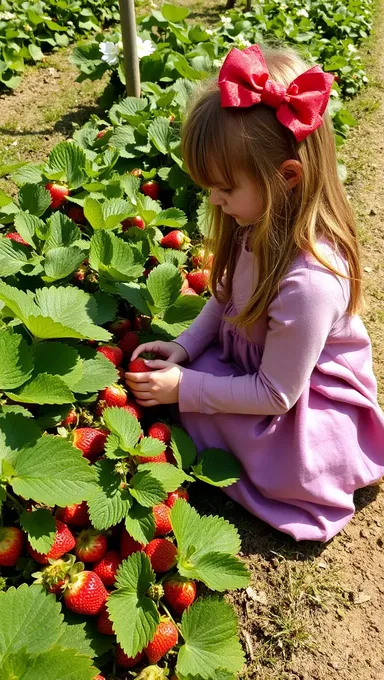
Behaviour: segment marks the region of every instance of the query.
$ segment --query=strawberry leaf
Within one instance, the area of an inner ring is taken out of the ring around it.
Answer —
[[[26,211],[33,215],[39,217],[44,214],[49,207],[51,202],[51,196],[48,190],[40,185],[27,183],[20,188],[18,197],[21,210]]]
[[[161,208],[158,202],[147,196],[139,194],[137,197],[137,205],[135,214],[137,214],[141,216],[146,224],[149,224],[155,219],[156,215],[162,212]]]
[[[176,489],[185,481],[194,481],[193,478],[186,474],[174,465],[167,463],[157,463],[146,463],[138,465],[138,471],[149,471],[154,478],[157,479],[164,488],[167,493]]]
[[[27,446],[32,446],[40,439],[41,435],[40,428],[36,425],[35,421],[30,419],[19,413],[8,412],[0,416],[0,460],[5,459],[12,464],[19,451]]]
[[[120,282],[134,280],[142,275],[144,258],[142,263],[136,261],[135,254],[130,245],[112,233],[101,230],[92,237],[89,261],[92,268],[101,273],[107,280],[118,281]]]
[[[73,143],[65,141],[58,144],[52,149],[48,159],[48,167],[45,167],[45,174],[49,179],[60,180],[68,184],[71,190],[80,187],[86,181],[87,177],[85,170],[86,157],[84,151],[77,145]]]
[[[43,554],[48,553],[54,542],[56,531],[55,519],[50,511],[46,509],[40,508],[29,513],[26,509],[20,516],[20,523],[24,531],[28,533],[29,542],[31,543],[32,548]]]
[[[204,450],[200,455],[198,463],[192,468],[195,475],[200,480],[212,485],[220,487],[226,487],[238,481],[240,477],[242,467],[238,460],[229,452],[221,449],[213,448]]]
[[[75,348],[64,343],[56,342],[41,342],[34,346],[33,350],[35,367],[34,368],[34,374],[44,373],[60,376],[63,381],[70,388],[79,382],[83,374],[82,367],[82,363],[79,359],[79,355]]]
[[[177,662],[176,672],[184,676],[190,675],[194,676],[199,675],[204,680],[216,677],[216,671],[225,668],[226,672],[236,673],[240,671],[245,660],[237,634],[238,624],[235,612],[231,606],[223,599],[214,597],[198,600],[183,613],[181,626],[181,630],[184,642],[180,649]]]
[[[0,267],[1,277],[6,277],[11,276],[21,271],[23,267],[27,264],[28,259],[27,252],[27,248],[21,244],[13,241],[4,237],[0,237]]]
[[[102,229],[110,229],[116,227],[121,221],[130,216],[135,215],[137,211],[131,203],[121,198],[114,198],[108,199],[102,203],[95,198],[87,197],[84,203],[84,213],[87,219],[95,231]]]
[[[155,529],[155,522],[152,508],[145,507],[134,501],[132,506],[129,510],[125,520],[125,527],[128,533],[137,541],[145,545],[154,537]]]
[[[51,249],[46,255],[44,264],[45,274],[43,278],[48,284],[67,277],[76,270],[78,266],[82,263],[85,257],[85,252],[76,246],[70,247],[62,247]]]
[[[56,211],[47,221],[47,227],[48,229],[46,241],[44,247],[44,252],[46,253],[52,249],[56,249],[62,247],[68,247],[81,240],[81,231],[69,217],[63,213]]]
[[[71,389],[78,394],[91,393],[96,392],[116,382],[118,375],[117,371],[114,365],[100,353],[90,349],[89,358],[82,359],[82,375],[78,382],[72,384]],[[85,348],[81,348],[81,356]]]
[[[45,164],[38,164],[28,163],[22,167],[15,169],[11,174],[11,178],[13,182],[19,186],[27,183],[36,184],[40,183],[42,180],[42,170]]]
[[[20,386],[30,378],[33,368],[32,351],[22,336],[17,333],[13,333],[11,329],[0,330],[0,354],[1,358],[0,367],[0,390],[11,390]]]
[[[88,502],[89,513],[93,526],[97,529],[106,529],[119,523],[126,515],[132,504],[132,498],[128,490],[120,489],[121,478],[115,471],[115,467],[113,462],[104,460],[97,463],[93,466],[97,475],[97,487]]]
[[[37,655],[30,656],[23,650],[19,651],[16,655],[8,655],[3,659],[2,668],[5,672],[4,678],[23,678],[23,680],[41,680],[42,676],[46,680],[57,680],[57,669],[60,668],[60,677],[64,680],[92,680],[96,671],[89,656],[74,654],[73,649],[63,649],[62,646],[56,645],[50,649]]]
[[[41,373],[34,376],[20,387],[13,391],[6,391],[6,395],[12,400],[29,404],[60,404],[71,403],[74,398],[72,392],[62,379],[58,376],[51,375],[46,373]]]
[[[145,457],[155,456],[159,455],[164,452],[166,447],[164,443],[158,440],[151,437],[143,437],[136,448],[138,455]]]
[[[142,650],[154,636],[159,620],[159,616],[156,605],[146,594],[149,587],[155,582],[155,575],[152,569],[149,558],[143,552],[136,552],[123,561],[117,573],[115,585],[117,589],[110,594],[107,603],[107,607],[118,641],[127,655],[132,657]]]
[[[198,315],[205,304],[205,300],[199,296],[184,296],[180,295],[172,306],[165,310],[163,319],[157,318],[153,320],[152,325],[153,331],[159,333],[169,339],[174,339],[190,326],[191,323]],[[156,267],[155,271],[160,267]]]
[[[115,287],[117,292],[122,298],[130,303],[136,309],[141,313],[147,316],[151,316],[151,311],[148,303],[145,297],[146,287],[145,285],[132,282],[130,283],[118,283]]]
[[[34,446],[25,447],[12,457],[12,464],[14,471],[10,483],[15,493],[24,497],[49,506],[58,505],[62,507],[87,500],[91,497],[95,490],[96,473],[78,449],[65,440],[57,436],[49,435],[43,435]]]
[[[170,208],[163,210],[155,216],[151,223],[151,226],[165,226],[169,227],[180,228],[184,226],[187,222],[187,218],[184,212],[176,208]]]
[[[109,651],[113,643],[113,637],[103,635],[98,632],[95,618],[82,616],[74,613],[69,610],[64,611],[65,619],[61,627],[60,636],[56,644],[66,649],[72,649],[79,653],[92,657],[100,656]]]
[[[166,263],[158,266],[154,268],[148,277],[147,282],[147,287],[155,306],[160,313],[165,311],[176,301],[179,296],[180,290],[182,283],[181,275],[178,269],[174,265]]]
[[[163,485],[153,476],[149,470],[139,470],[132,478],[130,484],[130,491],[132,496],[137,500],[139,504],[148,507],[152,507],[158,504],[167,497],[167,493]]]
[[[195,445],[193,441],[186,432],[185,430],[180,427],[172,427],[171,448],[179,468],[188,469],[192,466],[195,461],[197,453]]]
[[[170,144],[172,137],[172,130],[170,123],[168,119],[160,116],[150,123],[148,130],[148,138],[156,148],[161,153],[165,155],[170,151]]]
[[[120,447],[125,451],[130,452],[135,447],[142,432],[140,424],[136,418],[130,413],[124,409],[116,407],[104,409],[103,414],[104,421],[109,430],[118,436],[120,441]]]
[[[15,217],[14,225],[17,231],[23,239],[33,247],[36,247],[35,240],[35,236],[36,232],[44,228],[44,223],[37,217],[28,213],[20,211]]]

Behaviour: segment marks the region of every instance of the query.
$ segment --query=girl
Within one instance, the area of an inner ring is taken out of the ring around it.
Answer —
[[[384,474],[384,417],[378,404],[369,337],[357,313],[362,304],[360,255],[352,213],[338,177],[334,138],[326,109],[333,78],[316,66],[309,70],[291,50],[260,51],[257,45],[242,51],[232,49],[221,68],[218,81],[209,87],[194,105],[183,130],[183,156],[194,182],[209,190],[213,208],[212,235],[214,258],[211,276],[213,295],[193,324],[174,342],[154,342],[139,346],[132,357],[151,350],[168,360],[147,362],[153,371],[141,374],[127,374],[127,384],[142,407],[178,402],[182,424],[200,449],[218,447],[231,451],[243,464],[241,480],[224,491],[262,520],[300,540],[308,539],[326,541],[340,531],[354,514],[353,491],[376,481]]]

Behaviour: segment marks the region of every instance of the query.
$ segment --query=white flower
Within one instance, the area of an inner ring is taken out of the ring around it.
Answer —
[[[119,55],[119,44],[108,41],[106,42],[101,42],[99,46],[100,51],[102,54],[102,60],[106,62],[111,66],[117,64]]]
[[[143,57],[151,55],[155,50],[156,49],[155,47],[149,39],[145,40],[144,41],[141,37],[137,36],[137,48],[138,58],[140,59]]]
[[[223,15],[220,15],[220,19],[223,25],[228,25],[232,23],[231,18]]]
[[[251,46],[252,43],[241,35],[240,34],[237,38],[238,43],[244,48]]]
[[[7,11],[0,13],[0,19],[9,20],[15,19],[17,14]]]
[[[205,28],[205,32],[209,35],[213,35],[214,34],[214,30],[212,29],[207,28],[206,30]]]
[[[302,16],[308,18],[309,15],[307,10],[304,8],[297,10],[297,16]]]

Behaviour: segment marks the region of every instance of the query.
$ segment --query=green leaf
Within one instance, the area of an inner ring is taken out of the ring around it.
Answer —
[[[119,437],[120,441],[120,445],[122,449],[129,451],[135,447],[142,432],[142,431],[139,421],[130,413],[124,409],[116,407],[104,409],[103,414],[104,421],[108,429]]]
[[[98,485],[88,502],[89,513],[92,524],[97,529],[106,529],[117,524],[125,518],[132,504],[132,499],[129,491],[120,488],[121,478],[115,471],[114,462],[105,460],[97,463],[93,466],[96,472]]]
[[[34,61],[38,61],[42,60],[44,55],[43,54],[39,46],[31,42],[28,46],[28,50],[31,56]]]
[[[146,594],[149,587],[155,582],[155,576],[148,558],[143,552],[136,552],[127,559],[123,561],[118,571],[115,584],[117,589],[110,594],[107,603],[107,607],[118,641],[127,655],[132,657],[142,650],[154,636],[159,620],[159,616],[156,605]]]
[[[153,144],[162,154],[166,155],[170,150],[170,143],[172,136],[172,130],[170,123],[168,119],[164,117],[159,117],[152,121],[148,128],[148,138]]]
[[[16,494],[23,496],[26,500],[30,499],[51,506],[57,505],[63,507],[89,499],[95,491],[95,471],[78,449],[60,437],[51,435],[43,435],[34,446],[22,449],[13,459],[12,463],[15,473],[10,482]]]
[[[67,277],[76,270],[79,265],[83,262],[85,255],[84,251],[76,246],[69,247],[62,247],[49,250],[45,258],[44,267],[46,276],[45,279],[48,282],[53,282]]]
[[[42,182],[42,170],[45,164],[35,164],[29,163],[19,168],[17,168],[12,172],[11,177],[12,181],[19,186],[28,183],[37,184]]]
[[[205,680],[216,677],[215,671],[224,668],[227,672],[238,673],[241,669],[245,659],[237,634],[238,624],[235,612],[231,606],[224,599],[212,598],[207,598],[196,601],[183,613],[181,628],[184,643],[180,649],[178,657],[176,671],[182,675],[199,675]]]
[[[6,591],[0,591],[0,656],[17,652],[24,648],[27,652],[34,654],[48,650],[56,641],[60,632],[60,625],[62,621],[61,608],[54,598],[46,593],[41,587],[36,585],[29,587],[25,583],[17,589],[11,587]]]
[[[91,357],[82,361],[82,376],[80,380],[72,385],[73,391],[80,394],[97,392],[117,381],[118,377],[117,370],[114,365],[99,352],[91,351]]]
[[[33,446],[41,436],[40,428],[36,425],[35,421],[28,418],[19,413],[8,412],[0,416],[0,459],[5,459],[12,464],[15,457],[19,451],[27,446]]]
[[[41,342],[34,346],[35,369],[35,373],[46,373],[60,376],[63,381],[71,388],[82,378],[82,365],[79,359],[79,355],[75,348],[64,343],[56,342]]]
[[[179,568],[179,573],[188,578],[197,579],[203,581],[210,589],[222,592],[226,590],[231,590],[245,588],[249,583],[249,575],[245,565],[239,559],[232,555],[216,552],[212,552],[200,556],[192,555],[188,563],[181,561]]]
[[[74,245],[81,240],[81,232],[78,226],[66,215],[56,210],[51,217],[47,220],[48,232],[44,248],[44,252],[46,253],[52,249],[56,249],[64,247],[68,247]]]
[[[61,404],[73,402],[73,395],[71,391],[65,383],[60,377],[45,373],[41,373],[34,376],[17,389],[12,391],[6,391],[6,395],[14,401],[32,404]]]
[[[27,263],[27,258],[26,249],[23,245],[1,236],[0,241],[0,272],[2,277],[8,277],[20,272]]]
[[[179,468],[189,469],[195,461],[197,453],[195,445],[192,439],[188,435],[185,430],[179,427],[173,427],[172,429],[171,448]]]
[[[102,203],[95,198],[87,197],[84,203],[84,214],[94,230],[109,229],[116,227],[122,221],[126,218],[136,213],[131,204],[123,199],[119,198],[114,198],[108,199]]]
[[[242,467],[238,460],[229,452],[221,449],[213,448],[204,450],[200,455],[198,463],[192,468],[195,475],[200,480],[215,486],[222,487],[228,486],[238,481],[241,473]]]
[[[138,471],[149,471],[154,478],[158,480],[167,493],[176,490],[185,480],[193,481],[193,479],[187,475],[181,470],[172,464],[166,463],[146,463],[138,465]]]
[[[100,230],[92,237],[89,261],[92,268],[99,272],[108,279],[119,281],[128,281],[137,279],[143,272],[144,257],[142,263],[136,263],[135,254],[130,245],[112,233]]]
[[[38,217],[44,214],[50,205],[51,203],[51,196],[48,190],[41,186],[36,184],[26,183],[19,189],[19,202],[21,210],[26,211]]]
[[[137,541],[145,545],[154,537],[155,531],[155,520],[152,508],[145,507],[133,500],[133,504],[128,513],[125,519],[125,526],[128,533]]]
[[[130,491],[132,496],[137,500],[139,504],[148,507],[152,507],[158,504],[166,498],[167,494],[161,483],[154,477],[152,475],[149,470],[142,470],[137,472],[132,478],[130,484]]]
[[[47,176],[53,179],[60,180],[68,184],[71,190],[80,187],[86,181],[87,177],[85,172],[86,156],[84,150],[76,144],[66,141],[58,143],[51,152],[48,159],[48,166],[45,170]]]
[[[144,296],[144,292],[146,292],[146,286],[142,285],[132,282],[128,283],[119,283],[115,286],[118,293],[123,299],[127,301],[137,310],[141,313],[147,316],[151,316],[151,312],[146,300]]]
[[[189,14],[189,9],[185,7],[180,7],[172,4],[164,3],[161,8],[161,13],[163,14],[164,18],[171,22],[179,23],[185,19]]]
[[[174,339],[190,326],[192,322],[198,315],[205,304],[205,300],[199,296],[185,296],[181,295],[174,304],[165,311],[163,319],[155,318],[152,322],[152,328],[154,332],[157,332],[169,339]],[[157,266],[154,271],[159,268]]]
[[[63,405],[44,405],[39,408],[39,415],[37,419],[36,417],[36,422],[42,430],[45,430],[59,426],[63,420],[67,417],[72,407],[68,404]]]
[[[159,455],[165,451],[166,447],[164,443],[157,439],[150,437],[143,437],[140,441],[137,447],[137,451],[140,456],[147,457],[153,457]]]
[[[98,633],[97,628],[96,618],[84,616],[65,610],[65,621],[61,627],[61,634],[57,641],[57,645],[66,649],[71,649],[75,650],[79,653],[92,657],[100,656],[111,649],[114,640],[112,636],[106,636]]]
[[[17,333],[13,333],[10,329],[5,329],[0,331],[0,354],[1,358],[0,367],[0,390],[11,390],[18,387],[24,383],[30,378],[33,369],[32,352],[27,343],[22,336]]]
[[[92,660],[88,656],[74,654],[73,649],[62,649],[58,646],[54,646],[53,648],[30,659],[26,672],[22,676],[23,680],[40,680],[42,677],[45,680],[57,680],[58,669],[60,669],[60,680],[93,680],[95,672]]]
[[[26,509],[20,516],[20,522],[24,531],[28,533],[29,542],[31,543],[32,548],[43,554],[47,554],[53,545],[56,533],[56,527],[55,520],[51,512],[46,509],[40,508],[29,513]]]
[[[23,239],[33,247],[35,246],[34,238],[36,231],[42,228],[43,222],[37,217],[28,213],[23,212],[19,212],[15,217],[14,225],[17,231]]]
[[[155,267],[149,275],[147,281],[147,287],[156,307],[160,312],[164,312],[178,299],[182,282],[181,275],[178,269],[173,264],[163,264]]]
[[[155,216],[151,223],[151,226],[164,226],[177,228],[181,228],[187,223],[187,218],[184,212],[176,208],[170,208],[163,210]]]

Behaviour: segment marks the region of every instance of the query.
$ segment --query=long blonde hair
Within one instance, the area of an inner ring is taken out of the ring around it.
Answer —
[[[228,187],[236,188],[236,175],[242,171],[255,180],[263,198],[262,215],[251,232],[250,245],[258,261],[259,271],[259,282],[247,305],[232,321],[242,327],[250,327],[261,315],[278,292],[279,283],[300,251],[308,252],[333,273],[346,277],[321,255],[317,244],[318,238],[326,238],[346,259],[349,270],[350,289],[349,314],[357,313],[362,303],[360,254],[354,217],[338,175],[335,143],[329,114],[325,114],[323,124],[302,142],[298,143],[291,132],[279,123],[274,109],[263,104],[247,108],[221,108],[220,93],[216,80],[203,84],[201,94],[190,110],[182,130],[182,152],[186,167],[195,183],[205,188],[214,186],[218,171]],[[207,243],[214,253],[211,281],[212,292],[218,297],[218,287],[226,274],[223,292],[225,300],[230,298],[238,251],[238,226],[234,218],[223,213],[219,205],[211,208],[210,226]],[[263,52],[272,79],[287,85],[308,67],[293,50],[265,48]],[[286,159],[296,159],[303,165],[302,179],[294,191],[289,189],[278,169]]]

